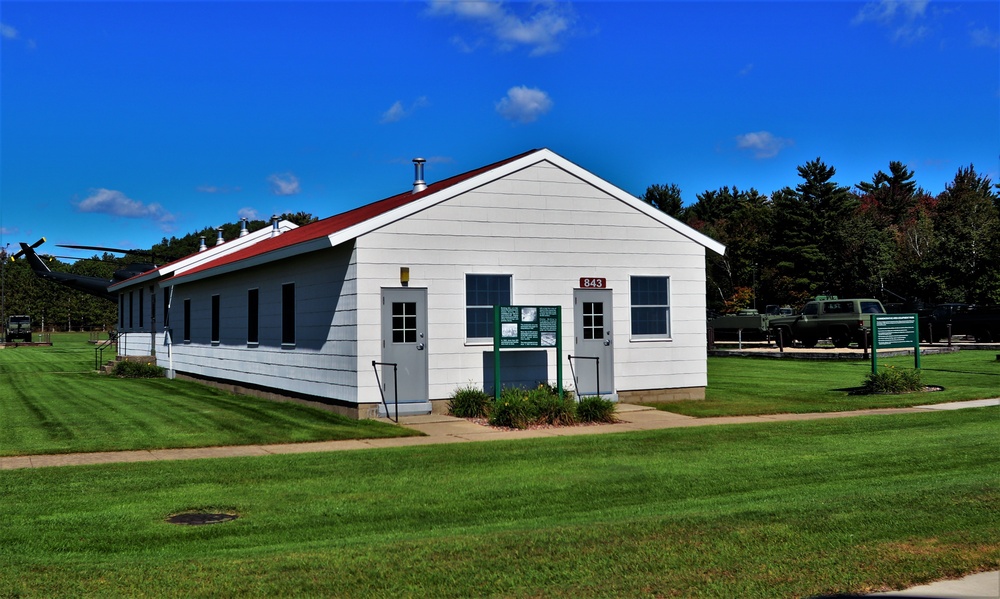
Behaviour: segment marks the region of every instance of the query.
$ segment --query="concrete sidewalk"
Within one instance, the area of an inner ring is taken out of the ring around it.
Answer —
[[[991,571],[969,575],[960,579],[944,580],[903,590],[870,594],[865,597],[904,598],[915,599],[919,598],[928,599],[1000,599],[1000,571]]]
[[[912,413],[1000,405],[1000,398],[912,407],[841,412],[706,418],[689,417],[631,404],[618,404],[616,412],[620,421],[614,424],[555,427],[513,431],[503,431],[446,415],[429,415],[402,417],[399,424],[422,433],[426,436],[383,439],[367,439],[280,444],[124,451],[0,457],[0,470],[136,462],[254,456],[396,447],[436,444],[616,433],[680,427],[827,419],[867,415]]]

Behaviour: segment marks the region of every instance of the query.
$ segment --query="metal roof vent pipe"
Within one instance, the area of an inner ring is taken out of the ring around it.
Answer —
[[[427,186],[424,180],[424,164],[426,160],[422,158],[414,158],[412,161],[415,167],[415,178],[412,193],[418,193],[426,189]]]
[[[271,219],[272,223],[272,229],[271,236],[274,237],[280,235],[281,233],[279,226],[279,217],[276,215],[272,215]]]
[[[216,245],[220,245],[224,243],[223,231],[223,227],[218,227],[217,230],[217,238],[215,246]]]
[[[202,252],[207,250],[206,240],[206,236],[200,236],[200,241],[199,252]]]
[[[241,220],[241,229],[238,237],[245,237],[248,233],[248,220],[245,216]]]

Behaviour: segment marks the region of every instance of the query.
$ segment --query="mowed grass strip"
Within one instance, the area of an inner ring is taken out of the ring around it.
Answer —
[[[861,385],[872,366],[868,361],[743,358],[739,357],[710,357],[708,363],[708,383],[705,400],[655,404],[659,409],[690,416],[707,417],[766,414],[827,412],[900,407],[964,400],[1000,397],[1000,362],[995,351],[977,350],[963,350],[955,353],[926,355],[921,357],[921,374],[924,385],[944,387],[942,391],[892,395],[854,395],[850,392]],[[914,358],[910,357],[879,358],[879,368],[914,368]]]
[[[4,527],[0,527],[0,596],[201,597],[231,596],[482,597],[794,597],[895,588],[994,567],[1000,557],[1000,472],[997,465],[997,407],[948,412],[752,425],[675,429],[639,433],[251,458],[2,471]],[[223,524],[189,528],[165,523],[167,515],[193,509],[234,512],[240,518]]]
[[[86,336],[53,336],[54,347],[24,347],[0,350],[0,456],[279,443],[403,436],[420,434],[407,429],[375,421],[356,421],[328,412],[289,402],[285,403],[232,394],[187,381],[160,379],[121,379],[93,373],[93,348],[86,344]]]

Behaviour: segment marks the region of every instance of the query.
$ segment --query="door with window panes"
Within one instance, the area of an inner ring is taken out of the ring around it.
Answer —
[[[574,380],[578,397],[597,395],[609,396],[614,394],[614,347],[612,297],[612,291],[608,289],[575,289],[574,294],[574,347],[572,364]]]
[[[381,365],[379,374],[386,403],[424,402],[428,400],[428,370],[426,329],[427,315],[427,290],[420,288],[383,288],[382,296],[382,363],[397,364],[395,381],[393,375],[393,366]]]

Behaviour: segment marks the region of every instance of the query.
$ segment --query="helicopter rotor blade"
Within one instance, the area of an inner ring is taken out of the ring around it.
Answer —
[[[24,245],[22,243],[22,249],[12,255],[10,259],[12,262],[21,256],[25,254]],[[37,241],[29,246],[27,247],[30,249],[36,248],[45,243],[46,239],[44,236]]]

